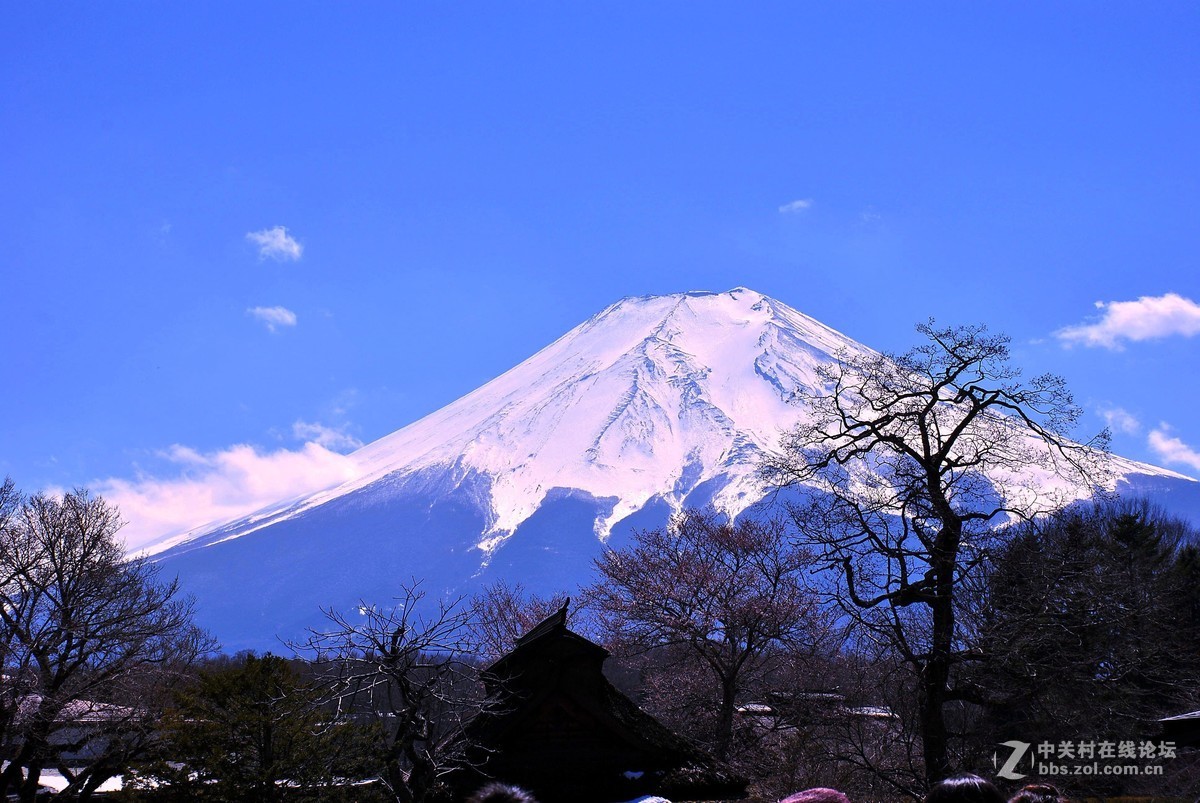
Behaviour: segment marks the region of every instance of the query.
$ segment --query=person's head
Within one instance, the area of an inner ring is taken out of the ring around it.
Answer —
[[[810,789],[796,793],[780,801],[780,803],[850,803],[849,798],[843,793],[833,789],[823,787]]]
[[[1043,783],[1033,783],[1025,786],[1009,800],[1009,803],[1064,803],[1064,799],[1058,789],[1051,784]]]
[[[537,803],[536,799],[529,793],[519,787],[498,783],[491,783],[476,791],[465,803]]]
[[[925,797],[925,803],[1006,803],[1005,798],[992,783],[976,775],[965,774],[943,780],[934,786]]]

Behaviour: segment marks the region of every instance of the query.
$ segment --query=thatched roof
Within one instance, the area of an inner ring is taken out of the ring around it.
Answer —
[[[668,729],[610,684],[601,671],[608,651],[566,627],[566,605],[520,638],[513,650],[489,667],[485,676],[491,705],[468,724],[463,733],[477,771],[461,773],[454,785],[466,788],[489,777],[530,788],[542,803],[628,800],[648,793],[691,800],[738,798],[744,796],[746,782],[690,741]]]

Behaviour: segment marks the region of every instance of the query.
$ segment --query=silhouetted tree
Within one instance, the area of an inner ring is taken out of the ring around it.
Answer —
[[[823,564],[838,572],[832,597],[863,639],[885,645],[912,669],[916,682],[926,785],[945,778],[951,769],[945,706],[973,693],[954,684],[955,667],[972,656],[960,639],[956,602],[963,584],[984,562],[998,524],[1052,510],[1076,495],[1089,492],[1101,475],[1104,435],[1081,447],[1065,437],[1080,413],[1061,379],[1048,374],[1025,381],[1009,363],[1008,338],[988,334],[983,326],[936,328],[932,322],[916,327],[928,342],[902,355],[847,353],[817,372],[823,386],[797,394],[809,413],[765,465],[766,475],[777,485],[803,488],[807,497],[791,509],[803,543],[817,552]]]
[[[543,620],[563,607],[568,601],[567,594],[561,593],[546,597],[528,592],[520,582],[510,585],[503,581],[496,581],[471,599],[473,641],[481,658],[496,659],[513,648],[517,639]]]
[[[989,703],[978,730],[981,752],[990,753],[995,743],[1014,738],[1032,743],[1087,739],[1156,739],[1158,718],[1200,706],[1200,589],[1192,576],[1194,548],[1186,544],[1189,526],[1142,501],[1101,504],[1068,511],[1019,527],[988,572],[978,611],[976,645],[983,659],[974,663],[968,677],[986,694]],[[1129,779],[1089,778],[1087,787],[1078,786],[1079,779],[1066,779],[1077,791],[1116,792]]]
[[[330,627],[314,633],[297,649],[312,658],[325,686],[327,697],[340,713],[373,714],[381,731],[377,753],[388,798],[401,803],[420,803],[442,792],[442,779],[460,765],[465,744],[459,740],[452,749],[446,737],[483,706],[473,653],[471,610],[461,600],[429,602],[416,581],[404,587],[392,606],[383,609],[364,602],[355,612],[326,611]]]
[[[192,624],[192,602],[182,597],[175,582],[160,583],[153,565],[142,559],[127,559],[116,535],[122,523],[115,508],[80,489],[57,497],[40,495],[24,498],[7,480],[0,490],[0,737],[8,764],[0,775],[0,796],[17,792],[21,800],[34,800],[42,770],[57,767],[70,781],[66,795],[86,797],[150,742],[157,711],[151,690],[162,685],[162,675],[185,668],[211,647],[210,639]]]

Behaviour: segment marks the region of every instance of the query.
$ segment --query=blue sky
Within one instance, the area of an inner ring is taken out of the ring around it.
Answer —
[[[5,347],[5,392],[0,394],[0,470],[27,490],[85,484],[120,501],[133,530],[154,503],[183,517],[236,508],[336,470],[338,454],[410,423],[497,375],[621,296],[746,286],[773,296],[876,348],[901,351],[914,343],[914,322],[983,323],[1013,336],[1015,360],[1028,371],[1063,374],[1087,410],[1082,435],[1113,423],[1115,452],[1200,476],[1197,358],[1200,328],[1200,7],[1194,3],[577,3],[27,3],[8,8],[0,36],[0,329]]]

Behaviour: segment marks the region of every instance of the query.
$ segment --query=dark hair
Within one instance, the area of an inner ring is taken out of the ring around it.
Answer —
[[[979,776],[971,774],[964,774],[943,780],[934,786],[925,797],[925,803],[1006,803],[1005,798],[992,783]]]
[[[530,794],[519,787],[498,783],[490,783],[477,791],[467,799],[467,803],[537,803],[536,799]]]
[[[1023,787],[1017,794],[1010,798],[1009,803],[1063,803],[1061,792],[1051,784],[1043,783],[1034,783]]]

